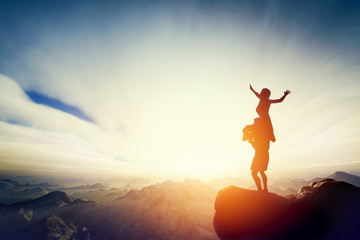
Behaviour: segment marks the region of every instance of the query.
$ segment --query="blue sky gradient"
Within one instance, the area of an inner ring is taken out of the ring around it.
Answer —
[[[248,89],[249,82],[259,91],[265,86],[271,89],[273,98],[279,98],[288,87],[292,92],[284,103],[272,107],[270,114],[278,141],[271,146],[272,168],[271,172],[298,176],[327,174],[337,170],[360,171],[359,149],[360,93],[360,1],[342,0],[268,0],[235,1],[205,0],[174,1],[168,0],[134,1],[101,0],[59,1],[40,0],[26,1],[0,1],[0,129],[3,133],[0,142],[1,170],[14,171],[22,169],[49,175],[54,172],[73,174],[159,176],[166,178],[211,178],[243,174],[249,176],[249,168],[253,154],[252,149],[241,141],[241,129],[254,120],[257,101]]]

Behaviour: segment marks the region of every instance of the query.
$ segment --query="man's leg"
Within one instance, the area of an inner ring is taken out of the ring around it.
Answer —
[[[261,186],[260,178],[259,178],[257,174],[258,172],[259,171],[252,170],[252,176],[258,189],[258,191],[262,191]]]
[[[268,192],[267,185],[267,177],[264,171],[260,171],[260,172],[262,179],[262,180],[264,187],[263,191],[266,192]]]

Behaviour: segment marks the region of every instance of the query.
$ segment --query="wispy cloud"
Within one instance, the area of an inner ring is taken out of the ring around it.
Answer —
[[[73,115],[82,119],[86,121],[93,122],[93,120],[83,113],[83,111],[75,106],[72,106],[68,104],[64,103],[59,100],[52,98],[40,93],[33,91],[25,91],[26,94],[33,102],[44,105],[49,106]]]
[[[26,166],[35,165],[43,166],[42,171],[59,168],[61,169],[68,168],[76,169],[89,168],[101,168],[106,167],[109,171],[113,166],[113,158],[119,156],[123,155],[121,143],[124,140],[122,134],[104,131],[91,122],[85,121],[68,113],[41,104],[37,104],[31,101],[14,80],[0,75],[0,116],[1,138],[1,154],[2,167],[7,166],[13,169],[20,168],[26,168]],[[14,121],[17,125],[12,124]]]

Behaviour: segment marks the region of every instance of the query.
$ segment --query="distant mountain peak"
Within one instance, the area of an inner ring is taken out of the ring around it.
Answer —
[[[53,191],[42,197],[38,198],[38,200],[43,199],[43,200],[46,199],[62,199],[67,197],[66,193],[61,191]]]
[[[12,206],[37,207],[49,207],[60,206],[68,203],[74,200],[70,197],[64,192],[60,191],[53,191],[41,197],[34,200],[33,200],[12,204]]]
[[[333,176],[356,176],[342,171],[337,171],[335,172],[328,177]]]
[[[360,187],[360,177],[355,175],[340,171],[338,171],[327,177],[334,179],[338,181],[342,181],[355,185],[355,186]]]

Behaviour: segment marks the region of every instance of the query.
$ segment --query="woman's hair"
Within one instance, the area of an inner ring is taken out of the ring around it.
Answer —
[[[268,100],[269,96],[270,98],[271,92],[269,89],[265,88],[263,88],[260,94],[260,97],[263,98],[267,98]]]

